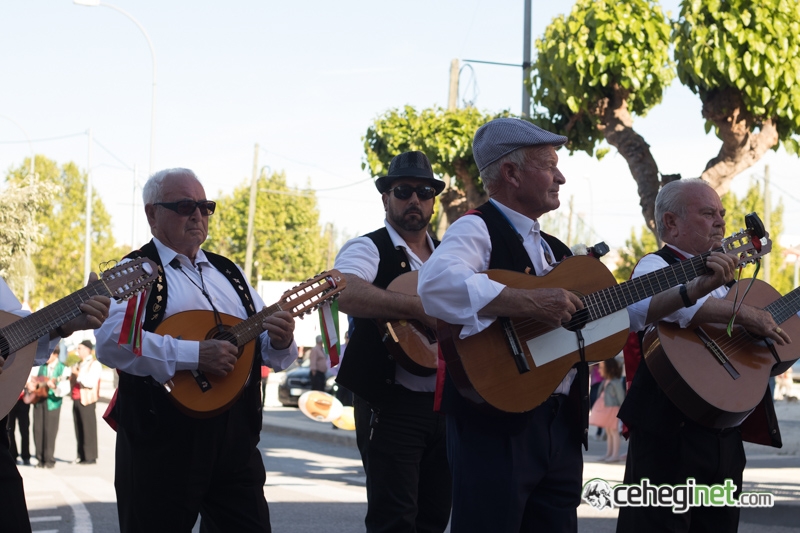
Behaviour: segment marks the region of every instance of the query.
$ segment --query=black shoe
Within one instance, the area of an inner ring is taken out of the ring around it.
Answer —
[[[23,459],[22,462],[23,465],[30,466],[31,464],[31,463],[30,459]]]
[[[96,460],[80,460],[79,462],[78,460],[78,464],[83,465],[92,465],[96,464]]]

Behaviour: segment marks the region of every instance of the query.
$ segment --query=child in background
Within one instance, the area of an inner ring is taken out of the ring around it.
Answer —
[[[625,395],[621,379],[622,371],[621,364],[613,358],[606,361],[600,362],[598,366],[603,379],[598,397],[592,408],[589,423],[602,428],[606,431],[607,439],[607,455],[600,460],[604,462],[620,462],[619,450],[620,446],[619,422],[617,415]]]

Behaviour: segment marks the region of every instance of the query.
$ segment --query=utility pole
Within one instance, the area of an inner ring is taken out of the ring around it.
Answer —
[[[91,256],[92,212],[92,132],[90,127],[87,131],[88,137],[88,152],[87,173],[86,196],[85,242],[84,261],[84,285],[88,282],[92,260]]]
[[[522,117],[527,118],[530,116],[531,102],[531,95],[527,87],[528,82],[530,77],[531,65],[531,0],[525,0],[524,5],[524,27],[523,50],[523,65],[522,63],[523,75],[522,102]]]
[[[765,213],[763,222],[767,231],[771,231],[771,212],[770,181],[769,165],[765,165],[764,186],[764,209]],[[766,283],[770,283],[770,254],[766,254],[763,258],[763,279]]]
[[[456,109],[457,105],[459,86],[459,60],[454,58],[451,62],[450,73],[449,98],[448,101],[448,110],[452,111]]]
[[[256,143],[254,149],[253,169],[252,173],[249,208],[246,244],[245,274],[252,286],[254,282],[252,278],[253,253],[254,241],[254,219],[256,206],[258,171],[258,164],[259,144]]]
[[[134,163],[133,179],[132,202],[132,217],[131,240],[131,248],[136,250],[136,216],[137,206],[136,195],[138,175],[138,165]]]

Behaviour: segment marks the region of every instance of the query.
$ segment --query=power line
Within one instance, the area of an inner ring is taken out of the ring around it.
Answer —
[[[46,142],[55,140],[59,140],[79,136],[86,135],[86,131],[78,133],[63,135],[54,137],[37,139],[14,141],[0,141],[0,144],[21,144],[31,142],[31,143],[40,142]]]

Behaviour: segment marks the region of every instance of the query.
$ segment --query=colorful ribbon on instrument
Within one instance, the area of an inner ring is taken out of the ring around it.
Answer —
[[[321,304],[319,311],[320,326],[323,333],[323,346],[325,351],[330,357],[331,368],[339,364],[339,348],[340,344],[339,340],[338,307],[338,301],[334,300],[333,302],[327,301]]]
[[[118,341],[118,345],[126,344],[131,346],[134,354],[138,356],[142,356],[141,341],[141,335],[145,312],[145,305],[147,301],[147,291],[145,290],[140,293],[138,300],[135,296],[129,299],[122,325],[120,335]]]
[[[732,329],[737,315],[744,300],[749,292],[760,269],[761,261],[762,260],[758,259],[755,262],[756,268],[751,280],[738,303],[737,304],[739,283],[742,274],[743,266],[740,265],[736,281],[735,292],[733,302],[733,312],[726,330],[729,337],[732,337]]]

